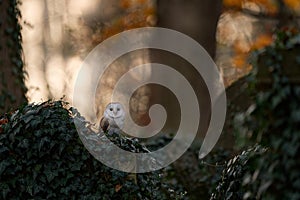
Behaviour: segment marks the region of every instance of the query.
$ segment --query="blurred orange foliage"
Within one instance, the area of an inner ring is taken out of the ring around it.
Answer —
[[[155,15],[156,13],[156,9],[153,7],[149,7],[143,10],[144,14],[144,16]]]
[[[223,0],[223,4],[225,8],[242,10],[247,3],[253,3],[261,8],[263,12],[268,14],[273,15],[277,13],[278,12],[278,8],[277,1],[275,0]],[[300,1],[298,0],[289,0],[292,1]]]
[[[223,0],[223,5],[226,7],[231,7],[239,9],[243,8],[242,7],[242,1],[244,0]]]
[[[147,0],[137,0],[137,3],[142,4],[148,3],[147,2]]]
[[[273,39],[271,34],[261,34],[263,35],[259,35],[253,43],[251,47],[251,50],[257,50],[265,47],[269,45],[273,42]]]
[[[105,40],[107,38],[126,30],[130,30],[131,29],[155,25],[156,21],[156,9],[151,2],[153,0],[120,0],[119,2],[120,8],[124,10],[123,11],[124,14],[116,19],[107,26],[102,30],[102,40]]]
[[[297,10],[300,11],[300,1],[298,0],[284,0],[284,3],[291,9],[297,11]]]
[[[251,43],[250,47],[244,44],[240,41],[235,41],[233,45],[234,56],[233,59],[233,64],[238,68],[247,68],[250,66],[247,62],[247,58],[250,52],[251,51],[260,49],[266,47],[272,43],[273,39],[271,34],[264,33],[260,35]],[[248,8],[249,10],[249,3],[256,5],[259,9],[259,13],[260,12],[266,15],[272,16],[278,14],[279,8],[278,0],[223,0],[223,4],[226,9],[235,11],[239,11],[243,12],[243,9]],[[287,7],[293,10],[298,10],[300,13],[300,0],[283,0]]]
[[[246,49],[242,46],[240,44],[237,40],[234,45],[234,51],[235,55],[233,59],[233,63],[235,67],[240,68],[250,68],[250,64],[247,63],[247,59],[250,52],[250,51],[257,50],[261,49],[269,45],[273,42],[273,39],[271,34],[264,34],[260,35],[255,39],[250,48],[251,49]]]
[[[247,66],[247,61],[246,63],[247,59],[247,54],[245,53],[239,53],[241,54],[236,54],[233,59],[233,63],[235,67],[239,68],[243,68]]]
[[[247,0],[250,2],[254,3],[258,5],[263,9],[265,10],[265,12],[271,15],[278,13],[278,8],[277,1],[275,0]]]
[[[105,39],[110,37],[121,32],[122,30],[123,24],[123,20],[121,19],[119,19],[112,22],[112,25],[103,29],[102,32],[102,40],[106,40]]]
[[[235,41],[234,45],[233,43],[234,52],[239,53],[245,53],[249,52],[249,47],[244,44],[243,43],[242,41],[238,40],[236,41]]]
[[[136,28],[150,26],[154,26],[156,23],[156,8],[154,5],[153,0],[119,0],[120,8],[124,10],[123,14],[108,25],[102,30],[102,40],[112,36],[123,31]],[[245,46],[242,42],[236,41],[233,46],[235,54],[233,61],[237,68],[250,67],[247,64],[247,57],[250,51],[259,49],[264,47],[270,44],[273,40],[271,34],[262,34],[255,39],[250,47]],[[223,4],[225,8],[239,11],[246,7],[246,3],[252,3],[258,6],[263,13],[269,15],[274,15],[278,13],[279,9],[277,0],[223,0]],[[296,9],[300,9],[300,0],[283,0],[284,3],[290,8]]]
[[[121,0],[120,3],[120,7],[125,8],[123,9],[127,9],[131,7],[131,1],[129,0]]]

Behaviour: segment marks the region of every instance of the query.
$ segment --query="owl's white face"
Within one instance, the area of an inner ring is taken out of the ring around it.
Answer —
[[[125,116],[125,111],[123,107],[120,103],[114,102],[113,103],[109,103],[106,107],[106,108],[104,112],[104,116],[103,117],[108,120],[109,124],[109,128],[113,128],[113,127],[122,129],[124,124]]]
[[[116,119],[117,118],[124,118],[125,114],[124,108],[123,107],[120,103],[116,103],[112,102],[114,103],[109,103],[106,107],[104,114],[105,117]]]

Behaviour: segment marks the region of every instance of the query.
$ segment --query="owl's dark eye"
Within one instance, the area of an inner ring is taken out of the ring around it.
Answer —
[[[113,111],[113,108],[108,109],[111,111]]]
[[[117,111],[120,111],[120,108],[117,108]]]

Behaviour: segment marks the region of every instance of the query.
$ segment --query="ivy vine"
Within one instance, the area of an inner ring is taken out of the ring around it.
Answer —
[[[254,102],[247,111],[237,114],[235,118],[235,132],[240,144],[244,147],[254,145],[255,147],[248,148],[234,158],[228,161],[223,171],[222,177],[211,198],[214,199],[300,199],[300,174],[299,170],[300,164],[299,158],[300,148],[300,81],[299,82],[300,61],[298,52],[300,47],[300,33],[292,29],[279,31],[275,36],[275,42],[262,50],[255,52],[254,57],[254,63],[255,70],[253,74],[257,91],[254,98]],[[289,73],[294,70],[296,73]]]
[[[27,91],[24,81],[26,76],[26,72],[24,70],[22,43],[21,27],[20,23],[21,17],[21,13],[19,7],[21,3],[20,0],[12,0],[8,1],[0,1],[0,5],[4,8],[0,22],[0,26],[1,34],[4,39],[0,45],[0,49],[6,57],[8,56],[9,58],[0,58],[0,65],[1,69],[0,74],[1,85],[0,98],[0,111],[7,111],[12,109],[12,105],[16,105],[26,101],[25,95]]]

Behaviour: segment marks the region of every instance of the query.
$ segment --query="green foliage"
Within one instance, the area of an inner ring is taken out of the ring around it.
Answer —
[[[205,199],[208,199],[210,195],[216,187],[218,183],[221,179],[222,171],[224,167],[226,160],[228,160],[232,153],[231,151],[220,147],[221,148],[216,148],[210,153],[202,160],[200,160],[198,167],[202,175],[200,180],[199,181],[202,185],[201,189],[205,192]],[[197,154],[199,153],[197,150]]]
[[[74,114],[79,115],[74,109],[66,109],[66,103],[59,101],[49,101],[36,105],[35,104],[25,105],[14,113],[8,114],[1,119],[0,140],[0,199],[168,199],[171,194],[169,185],[162,184],[160,172],[155,172],[135,175],[122,172],[107,167],[93,157],[84,147],[79,138],[74,123]],[[139,149],[141,151],[146,150],[143,146],[138,144],[134,139],[126,138],[114,134],[112,139],[124,149],[135,152]],[[98,134],[88,129],[89,124],[83,120],[81,122],[88,132],[89,138]]]
[[[236,125],[236,133],[243,145],[253,145],[258,142],[262,147],[253,147],[237,156],[228,162],[223,171],[222,178],[211,199],[300,199],[300,174],[299,170],[300,166],[299,154],[300,140],[300,87],[294,75],[287,73],[291,70],[300,71],[300,64],[298,51],[300,47],[300,35],[294,32],[284,31],[280,31],[276,36],[276,40],[272,45],[267,47],[263,50],[256,53],[256,63],[254,63],[257,71],[256,78],[258,78],[257,87],[261,89],[255,98],[255,103],[245,112],[238,114],[235,121]],[[262,68],[266,68],[269,73],[269,85],[260,85],[261,72]]]
[[[176,185],[175,190],[178,194],[185,194],[186,199],[196,200],[201,199],[209,199],[210,196],[213,190],[216,186],[221,177],[223,166],[224,168],[224,163],[231,155],[231,151],[223,148],[222,147],[216,148],[205,157],[204,159],[200,160],[198,159],[199,153],[199,149],[191,147],[183,154],[181,158],[176,161],[168,166],[163,170],[165,182],[172,183]],[[146,142],[146,146],[151,150],[156,150],[163,147],[173,140],[174,134],[165,134],[150,140]]]
[[[259,146],[255,146],[241,152],[241,154],[237,155],[233,158],[227,161],[222,173],[221,178],[214,192],[211,197],[211,200],[224,199],[224,200],[237,199],[247,199],[250,194],[247,186],[250,185],[252,186],[255,181],[255,186],[257,186],[257,175],[256,166],[250,163],[254,161],[262,155],[266,150]],[[252,175],[250,174],[255,171],[255,174]]]

